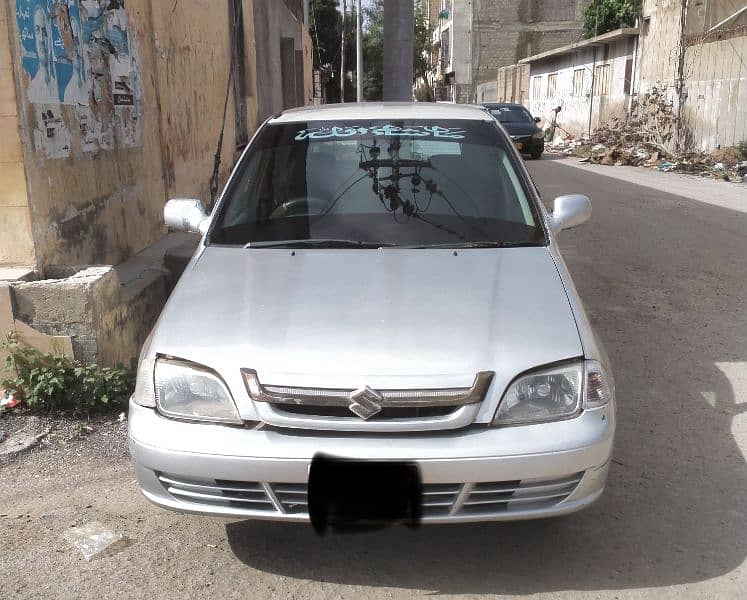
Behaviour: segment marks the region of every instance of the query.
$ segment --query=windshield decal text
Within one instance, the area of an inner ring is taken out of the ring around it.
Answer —
[[[295,141],[332,139],[337,138],[348,138],[353,136],[370,134],[375,136],[396,137],[412,137],[423,138],[430,137],[438,139],[448,139],[461,140],[465,138],[466,131],[459,128],[449,128],[436,125],[430,126],[423,126],[401,127],[389,124],[372,127],[343,127],[335,126],[301,130],[295,137]]]

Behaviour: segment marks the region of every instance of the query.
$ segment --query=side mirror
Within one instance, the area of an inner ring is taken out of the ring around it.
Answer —
[[[167,227],[173,230],[183,232],[204,234],[207,230],[210,220],[204,206],[200,200],[188,199],[172,199],[167,202],[164,208],[164,221]]]
[[[551,216],[551,229],[556,233],[562,230],[572,228],[584,223],[590,219],[592,213],[591,202],[587,196],[577,195],[566,195],[555,198],[553,212]]]
[[[535,123],[540,123],[542,119],[539,117],[534,117],[534,119],[533,119]]]

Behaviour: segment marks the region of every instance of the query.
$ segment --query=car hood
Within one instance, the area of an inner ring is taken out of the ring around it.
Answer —
[[[354,389],[366,384],[379,389],[443,387],[469,387],[478,371],[495,371],[494,385],[500,391],[518,374],[531,368],[584,354],[563,283],[546,247],[503,249],[437,250],[303,250],[209,247],[187,269],[157,323],[146,354],[164,354],[197,362],[219,371],[232,389],[238,404],[249,403],[240,376],[240,368],[256,369],[263,384]]]
[[[501,124],[510,136],[527,136],[532,135],[540,131],[537,125],[534,123],[507,122]]]

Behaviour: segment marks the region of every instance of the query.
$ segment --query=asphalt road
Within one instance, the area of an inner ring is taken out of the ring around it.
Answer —
[[[580,192],[591,195],[595,213],[590,224],[561,234],[560,242],[579,291],[609,353],[615,369],[619,408],[619,425],[615,459],[606,495],[588,511],[562,519],[530,523],[432,527],[415,533],[402,529],[367,535],[317,538],[309,527],[194,517],[167,513],[147,504],[137,493],[126,457],[119,451],[112,456],[90,456],[83,450],[34,454],[2,468],[0,535],[0,596],[4,598],[225,598],[382,598],[435,595],[465,598],[482,595],[530,595],[548,598],[744,598],[747,588],[747,470],[743,451],[747,446],[747,328],[745,313],[747,270],[747,213],[711,205],[605,177],[602,170],[588,173],[547,159],[529,165],[546,201],[561,193]],[[94,519],[108,524],[132,539],[130,546],[114,556],[87,563],[62,539],[66,528]]]

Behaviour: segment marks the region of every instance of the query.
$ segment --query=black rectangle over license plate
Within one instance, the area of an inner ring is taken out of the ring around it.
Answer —
[[[313,459],[309,472],[308,505],[311,521],[317,533],[324,534],[328,528],[338,531],[378,528],[397,523],[415,527],[419,524],[422,511],[422,486],[418,467],[415,463],[382,461],[353,460],[317,455]]]

